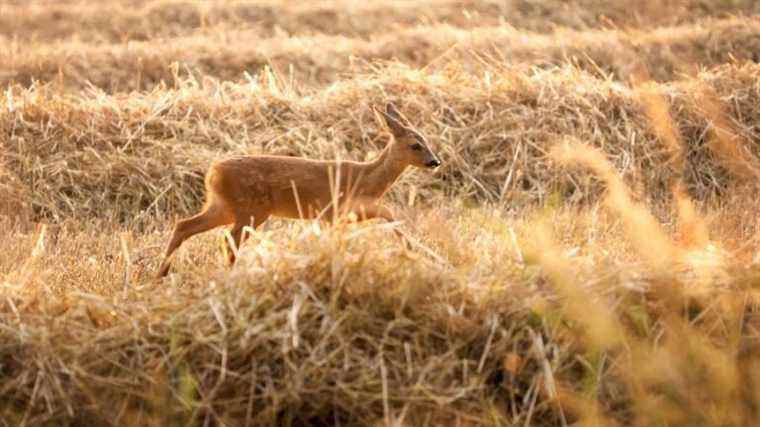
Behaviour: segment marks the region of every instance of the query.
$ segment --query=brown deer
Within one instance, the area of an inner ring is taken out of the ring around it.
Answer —
[[[379,204],[379,200],[408,166],[435,168],[441,164],[422,136],[409,125],[392,103],[388,103],[385,112],[376,110],[383,116],[392,136],[383,151],[373,160],[367,162],[314,160],[294,157],[264,155],[235,157],[212,164],[205,177],[206,201],[203,210],[194,216],[177,222],[157,276],[164,277],[170,269],[170,256],[187,238],[223,225],[232,224],[231,234],[236,249],[243,238],[243,227],[250,225],[255,229],[267,220],[270,216],[307,219],[317,218],[330,220],[352,212],[362,221],[378,217],[393,222],[393,213],[386,207]],[[235,263],[235,253],[228,242],[228,255],[230,264]]]

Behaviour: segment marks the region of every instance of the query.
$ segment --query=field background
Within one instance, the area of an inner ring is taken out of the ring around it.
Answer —
[[[760,420],[760,231],[757,227],[760,131],[760,3],[750,0],[605,1],[601,0],[352,0],[276,1],[62,0],[0,2],[0,234],[0,418],[0,425],[95,425],[654,426],[752,426]],[[343,223],[327,229],[321,223],[273,220],[254,232],[231,270],[223,264],[223,229],[192,238],[175,254],[172,275],[161,281],[153,279],[174,220],[197,212],[203,201],[203,175],[210,162],[230,155],[259,153],[366,160],[378,153],[389,136],[372,110],[392,100],[428,139],[444,164],[434,172],[408,169],[386,197],[400,223]],[[407,248],[388,231],[395,226],[414,237]]]

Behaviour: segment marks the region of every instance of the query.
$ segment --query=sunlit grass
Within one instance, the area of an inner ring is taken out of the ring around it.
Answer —
[[[9,425],[74,425],[671,426],[748,426],[760,419],[759,272],[756,123],[760,118],[757,19],[739,15],[758,10],[756,3],[684,0],[625,5],[591,0],[525,2],[422,0],[396,5],[344,1],[212,3],[141,0],[129,4],[73,2],[51,5],[0,5],[1,81],[22,84],[3,87],[0,108],[0,322],[0,421]],[[200,207],[203,173],[211,161],[231,154],[272,154],[364,160],[377,155],[388,137],[372,110],[390,100],[397,103],[444,163],[437,171],[408,170],[385,198],[401,224],[270,220],[250,235],[233,267],[225,266],[224,229],[195,236],[177,251],[170,276],[155,280],[158,262],[174,221]],[[405,244],[391,230],[396,226],[411,238]]]

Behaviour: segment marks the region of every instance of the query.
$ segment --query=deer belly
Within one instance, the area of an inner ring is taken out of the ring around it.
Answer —
[[[300,193],[296,196],[293,191],[283,191],[273,195],[273,205],[272,214],[279,217],[297,219],[309,219],[318,218],[330,205],[329,200],[325,202],[316,197],[306,192]]]

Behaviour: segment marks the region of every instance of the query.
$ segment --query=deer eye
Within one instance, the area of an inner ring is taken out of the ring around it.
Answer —
[[[422,146],[420,143],[415,143],[410,146],[410,148],[413,150],[418,151],[422,150],[423,147]]]

